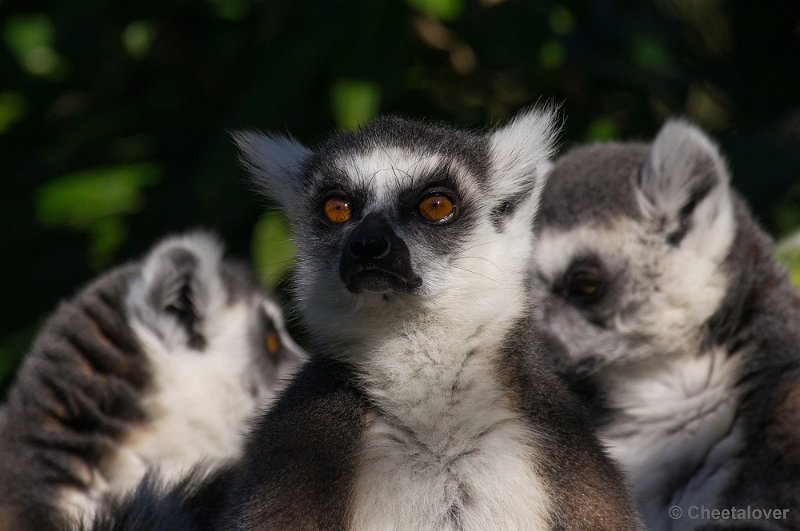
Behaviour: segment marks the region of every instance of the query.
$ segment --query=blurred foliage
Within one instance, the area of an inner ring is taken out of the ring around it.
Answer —
[[[261,217],[263,206],[243,181],[228,135],[231,130],[250,127],[287,132],[312,145],[335,127],[352,128],[380,112],[444,120],[471,127],[486,127],[506,119],[522,107],[538,101],[559,102],[565,117],[564,144],[617,138],[650,139],[667,116],[686,115],[714,133],[728,155],[735,182],[769,230],[783,236],[800,225],[800,5],[797,1],[689,0],[587,0],[583,1],[425,0],[354,2],[338,0],[214,0],[146,2],[6,0],[0,3],[0,168],[4,187],[0,207],[3,288],[0,315],[0,376],[9,372],[45,315],[101,269],[139,255],[164,234],[202,225],[220,232],[234,254],[253,258],[269,285],[276,285],[291,261],[292,249],[284,221],[274,213]]]
[[[794,234],[786,238],[779,243],[776,250],[778,258],[788,266],[793,284],[800,289],[800,230]]]

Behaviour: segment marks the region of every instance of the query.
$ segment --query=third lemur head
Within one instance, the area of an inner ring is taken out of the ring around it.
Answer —
[[[608,364],[696,350],[702,340],[704,326],[720,305],[728,287],[729,277],[724,264],[735,234],[734,209],[727,168],[716,146],[696,127],[676,119],[665,124],[652,144],[610,143],[575,148],[556,161],[543,196],[538,229],[540,236],[535,256],[535,292],[542,302],[539,307],[544,326],[567,346],[568,356],[559,362],[592,372]]]
[[[261,190],[282,207],[292,226],[298,249],[295,281],[300,310],[315,339],[347,343],[377,337],[386,326],[397,327],[422,315],[462,315],[469,320],[475,314],[497,311],[499,316],[516,305],[532,246],[529,227],[538,204],[546,161],[552,149],[554,129],[550,112],[535,109],[490,132],[464,132],[441,125],[389,117],[376,120],[353,132],[337,132],[312,151],[292,139],[248,132],[235,135],[245,161]]]

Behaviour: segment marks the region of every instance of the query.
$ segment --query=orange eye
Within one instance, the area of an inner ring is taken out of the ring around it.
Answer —
[[[277,333],[272,331],[267,334],[266,340],[266,344],[268,352],[273,355],[277,354],[280,348],[280,340]]]
[[[452,215],[455,209],[454,205],[450,198],[442,194],[434,194],[426,197],[419,203],[419,210],[425,219],[434,222],[440,222]]]
[[[326,200],[323,207],[324,213],[327,219],[331,222],[337,224],[343,223],[347,221],[351,218],[352,212],[349,202],[341,198],[333,197]]]

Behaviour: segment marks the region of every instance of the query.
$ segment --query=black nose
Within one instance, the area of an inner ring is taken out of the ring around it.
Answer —
[[[377,259],[385,257],[389,252],[391,247],[389,239],[383,233],[375,231],[364,231],[353,238],[350,243],[350,253],[353,258],[361,260],[370,259]]]
[[[394,233],[387,219],[381,213],[370,213],[353,229],[345,243],[340,261],[340,275],[348,290],[354,293],[361,293],[365,291],[385,292],[387,289],[402,292],[410,292],[421,286],[421,279],[412,271],[409,249],[402,239]]]

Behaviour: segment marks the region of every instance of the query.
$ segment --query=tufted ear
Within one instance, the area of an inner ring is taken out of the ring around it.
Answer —
[[[522,203],[531,203],[525,207],[531,210],[531,215],[537,210],[541,194],[551,165],[550,158],[554,151],[558,132],[554,111],[549,108],[533,108],[520,113],[508,123],[491,132],[489,138],[493,175],[493,193],[497,205],[496,216],[511,216]]]
[[[197,350],[203,350],[206,341],[202,331],[205,321],[226,304],[225,290],[220,279],[220,266],[223,254],[222,245],[216,237],[204,232],[193,232],[186,235],[169,237],[163,240],[145,257],[140,277],[132,285],[127,301],[128,311],[157,334],[170,347],[185,344]]]
[[[671,244],[677,245],[694,227],[703,230],[711,228],[720,216],[731,210],[731,204],[728,170],[723,159],[714,143],[702,130],[684,120],[670,120],[663,126],[653,143],[639,174],[640,202],[643,211],[647,216],[657,220],[663,227]]]
[[[232,135],[235,142],[241,153],[241,160],[261,193],[276,202],[283,208],[293,204],[302,190],[301,174],[303,165],[310,155],[311,151],[291,137],[278,135],[268,135],[252,131],[239,131]]]

